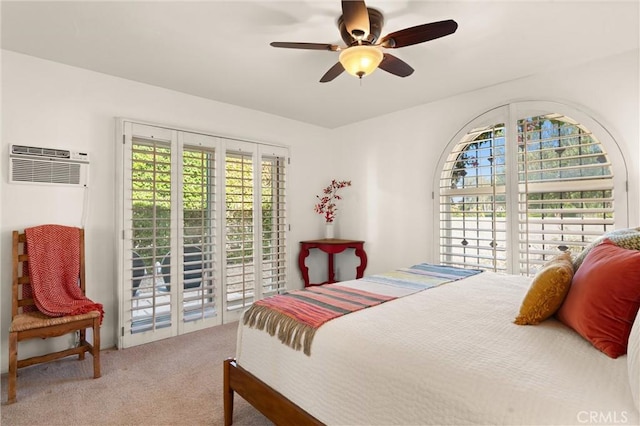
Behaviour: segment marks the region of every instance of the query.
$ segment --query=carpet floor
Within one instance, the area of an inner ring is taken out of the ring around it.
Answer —
[[[223,360],[235,354],[237,322],[122,350],[110,349],[101,351],[101,379],[92,379],[92,357],[88,354],[83,362],[74,356],[18,370],[17,402],[7,406],[7,374],[2,375],[1,425],[223,425]],[[234,413],[234,425],[273,425],[269,421],[236,394]]]

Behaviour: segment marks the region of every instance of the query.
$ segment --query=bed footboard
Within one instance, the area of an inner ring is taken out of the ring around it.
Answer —
[[[266,384],[238,365],[234,358],[224,360],[224,396],[224,414],[225,426],[233,425],[233,407],[234,391],[269,419],[278,425],[322,425],[322,423]]]

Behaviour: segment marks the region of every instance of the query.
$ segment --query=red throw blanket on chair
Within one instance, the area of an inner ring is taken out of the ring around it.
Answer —
[[[101,322],[104,315],[103,304],[93,302],[83,294],[78,284],[80,267],[80,228],[57,225],[43,225],[25,229],[26,245],[25,250],[29,254],[28,269],[31,283],[30,288],[23,288],[26,295],[32,295],[36,306],[39,311],[49,316],[56,317],[71,315],[77,315],[94,311],[99,311],[101,315]]]

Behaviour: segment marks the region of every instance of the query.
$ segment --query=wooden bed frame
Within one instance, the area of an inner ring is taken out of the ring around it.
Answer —
[[[277,425],[324,425],[321,422],[253,375],[238,365],[235,359],[229,358],[224,361],[224,381],[223,385],[224,415],[225,426],[231,426],[233,421],[233,413],[234,391],[269,419]]]

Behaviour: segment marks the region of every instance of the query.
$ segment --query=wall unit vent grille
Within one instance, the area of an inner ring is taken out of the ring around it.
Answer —
[[[21,145],[11,145],[9,170],[11,183],[53,184],[77,186],[86,186],[88,181],[88,173],[89,157],[87,153],[76,152],[62,149],[33,147]]]

